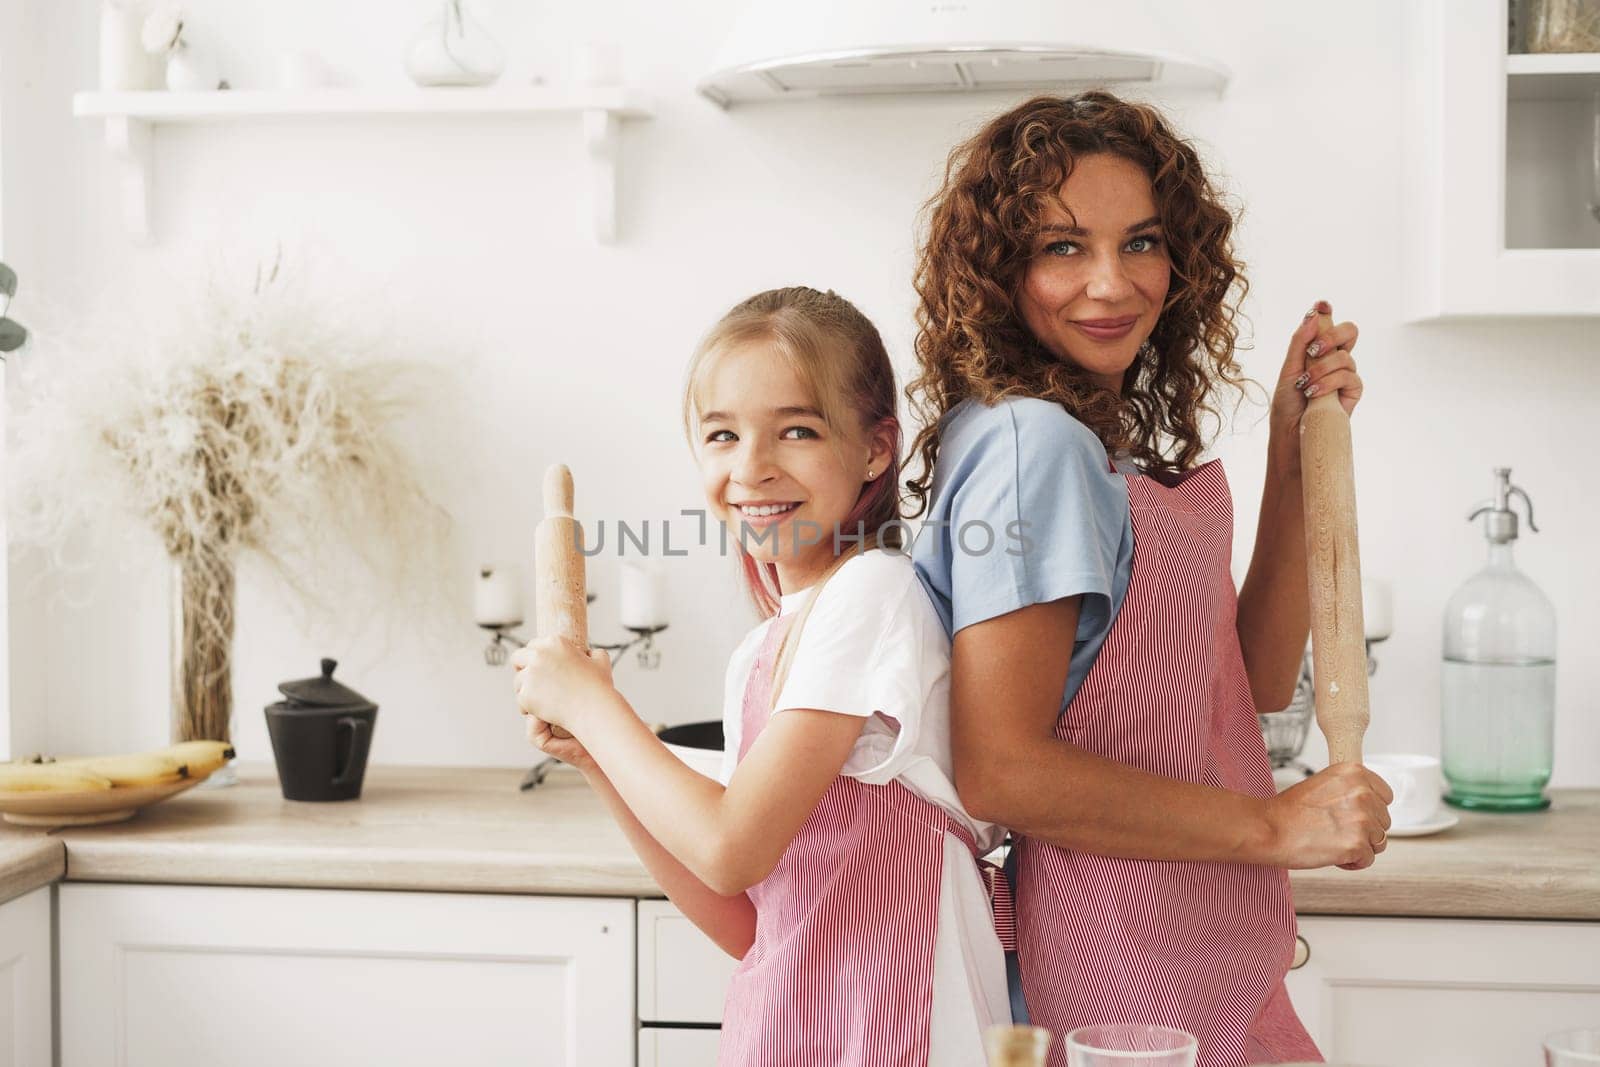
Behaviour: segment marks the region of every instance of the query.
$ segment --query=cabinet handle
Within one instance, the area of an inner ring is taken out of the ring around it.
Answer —
[[[1301,968],[1310,960],[1311,952],[1309,943],[1304,937],[1296,935],[1295,942],[1295,949],[1290,970],[1296,970]]]

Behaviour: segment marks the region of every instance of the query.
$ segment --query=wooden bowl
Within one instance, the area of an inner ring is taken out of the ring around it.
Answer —
[[[0,817],[12,824],[37,827],[78,826],[118,822],[131,818],[138,810],[190,789],[207,776],[188,777],[162,784],[64,792],[24,791],[0,791]]]

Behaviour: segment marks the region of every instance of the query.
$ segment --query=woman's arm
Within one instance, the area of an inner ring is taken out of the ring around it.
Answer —
[[[1264,488],[1254,552],[1238,597],[1237,632],[1256,710],[1265,713],[1281,711],[1291,703],[1309,633],[1309,605],[1302,483],[1298,465],[1290,469],[1269,469]]]
[[[1261,798],[1157,776],[1086,752],[1053,736],[1081,599],[1074,597],[1028,607],[957,631],[952,650],[951,717],[956,786],[964,806],[975,817],[1069,849],[1103,855],[1145,859],[1229,861],[1297,868],[1370,865],[1385,843],[1387,787],[1372,773],[1353,763],[1328,769],[1274,798]]]

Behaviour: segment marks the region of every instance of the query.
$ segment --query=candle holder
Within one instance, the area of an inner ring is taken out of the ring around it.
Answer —
[[[625,652],[636,649],[636,661],[642,670],[656,670],[660,664],[660,651],[654,647],[654,637],[669,627],[665,624],[651,627],[624,627],[632,636],[627,640],[614,643],[590,643],[590,650],[603,649],[611,653],[613,666],[619,662]],[[523,620],[503,623],[479,623],[480,628],[489,632],[490,640],[483,653],[486,665],[493,667],[505,666],[509,659],[509,649],[526,645],[528,639],[517,632]],[[554,765],[560,761],[552,756],[545,756],[528,771],[519,784],[519,791],[527,791],[542,783]],[[592,603],[597,597],[591,593],[586,596],[586,603]]]

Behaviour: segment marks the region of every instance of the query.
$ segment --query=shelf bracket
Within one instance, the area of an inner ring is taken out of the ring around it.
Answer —
[[[117,161],[120,171],[122,210],[125,226],[131,239],[140,244],[151,243],[150,218],[150,172],[152,160],[150,124],[143,120],[123,115],[105,117],[105,139],[111,155]]]
[[[614,244],[616,236],[616,174],[618,161],[620,121],[613,112],[601,109],[584,110],[582,115],[584,143],[589,157],[591,209],[595,238],[601,244]]]

